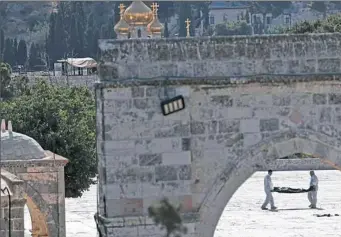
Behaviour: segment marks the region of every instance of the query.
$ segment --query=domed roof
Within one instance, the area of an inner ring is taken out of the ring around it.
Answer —
[[[117,34],[124,35],[128,35],[129,33],[129,27],[130,27],[128,23],[123,19],[124,7],[123,3],[121,7],[120,5],[121,10],[120,11],[120,21],[115,25],[114,30]]]
[[[4,131],[6,132],[1,132],[1,160],[22,160],[41,159],[46,157],[44,149],[32,138],[23,134],[12,132]]]
[[[114,30],[117,34],[126,35],[128,35],[129,31],[129,26],[126,21],[123,18],[115,25]]]
[[[163,30],[164,27],[163,26],[160,22],[156,14],[155,14],[153,19],[152,22],[149,23],[147,27],[149,32],[153,34],[161,34]]]
[[[132,2],[132,4],[125,10],[124,15],[124,19],[129,25],[140,26],[146,26],[152,21],[153,17],[153,13],[151,9],[141,1],[140,0],[136,0]]]

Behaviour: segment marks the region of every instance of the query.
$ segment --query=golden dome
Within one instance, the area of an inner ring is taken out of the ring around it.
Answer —
[[[130,27],[127,23],[123,18],[124,9],[124,5],[122,4],[121,3],[119,7],[120,9],[120,21],[115,25],[114,30],[117,34],[124,35],[128,35],[129,33],[129,27]]]
[[[115,25],[114,29],[117,34],[126,35],[128,35],[129,31],[129,26],[126,21],[122,18],[121,18],[119,22]]]
[[[124,19],[128,24],[136,26],[146,26],[152,21],[153,17],[153,13],[151,9],[141,1],[140,0],[136,0],[132,2],[132,4],[125,10],[124,15]]]
[[[147,27],[148,31],[153,34],[161,34],[163,30],[164,27],[163,26],[158,19],[157,15],[155,15],[152,21],[152,22],[149,23]]]

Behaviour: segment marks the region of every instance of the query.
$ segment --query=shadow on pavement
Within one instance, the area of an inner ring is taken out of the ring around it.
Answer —
[[[314,208],[316,209],[308,208],[289,208],[287,209],[278,209],[276,210],[283,211],[290,211],[305,210],[325,210],[322,208]]]

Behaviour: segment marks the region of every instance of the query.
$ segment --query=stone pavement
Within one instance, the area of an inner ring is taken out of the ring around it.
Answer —
[[[279,208],[279,212],[272,212],[259,210],[264,197],[263,182],[264,172],[258,172],[245,182],[235,194],[226,207],[216,230],[215,237],[256,237],[260,236],[265,237],[269,237],[278,236],[279,232],[281,237],[312,237],[316,236],[331,237],[341,237],[341,217],[316,217],[312,214],[341,214],[341,171],[315,171],[320,181],[318,197],[318,206],[325,210],[313,210],[306,208],[309,204],[307,200],[306,194],[274,194],[276,204]],[[96,237],[96,229],[92,215],[96,212],[96,186],[92,186],[88,192],[85,192],[82,198],[66,200],[66,223],[67,237]],[[273,177],[274,186],[287,186],[301,188],[307,188],[309,181],[309,175],[307,171],[301,172],[274,172]],[[26,210],[26,227],[28,230],[29,222],[29,216]],[[31,236],[27,230],[27,237]]]
[[[279,236],[284,237],[310,237],[321,236],[325,237],[330,236],[336,237],[341,235],[341,216],[337,217],[317,217],[312,214],[341,214],[341,171],[316,171],[319,181],[318,206],[325,210],[313,210],[308,208],[307,194],[284,194],[274,193],[275,205],[279,208],[278,212],[261,211],[260,208],[264,198],[263,183],[264,172],[258,172],[249,179],[239,188],[226,207],[218,225],[214,237],[254,237],[258,236],[267,237]],[[308,188],[309,180],[309,173],[306,171],[295,172],[274,172],[273,179],[274,186],[285,186],[301,188]]]

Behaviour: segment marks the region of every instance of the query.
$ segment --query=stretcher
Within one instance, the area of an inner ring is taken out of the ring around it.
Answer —
[[[311,187],[308,189],[293,188],[287,187],[274,187],[273,191],[271,192],[284,193],[305,193],[311,191],[313,191],[313,187]]]

